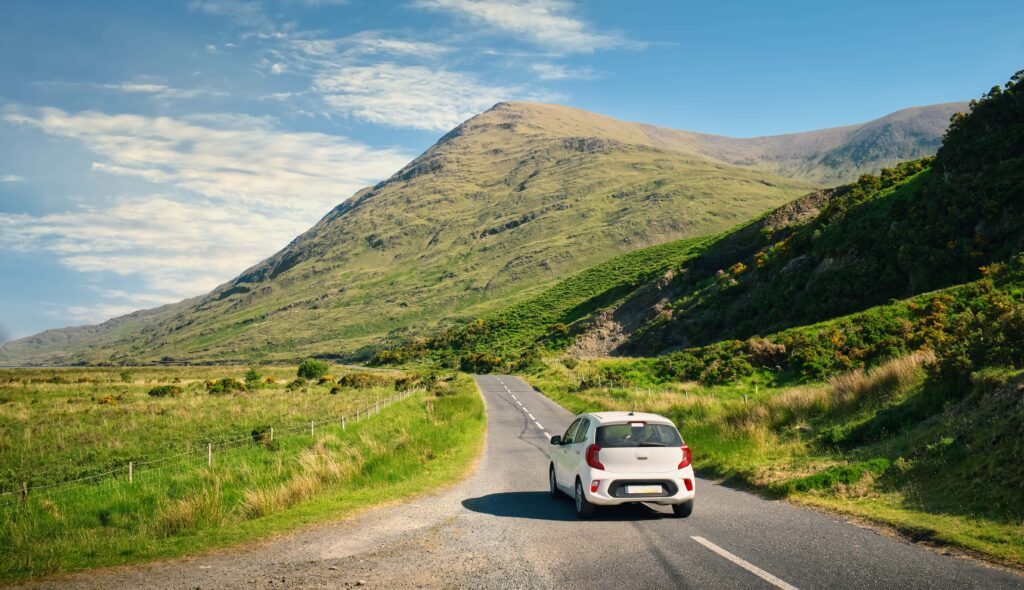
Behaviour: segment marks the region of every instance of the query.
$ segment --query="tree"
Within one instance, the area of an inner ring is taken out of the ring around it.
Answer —
[[[305,359],[299,366],[297,372],[298,377],[310,380],[316,380],[327,374],[329,367],[327,362],[314,359]]]

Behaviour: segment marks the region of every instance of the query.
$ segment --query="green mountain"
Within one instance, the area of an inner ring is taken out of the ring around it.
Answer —
[[[816,188],[822,179],[849,179],[900,159],[932,152],[953,113],[965,107],[958,103],[906,110],[863,125],[798,134],[750,139],[725,138],[623,122],[567,107],[525,103],[502,103],[456,128],[391,178],[348,199],[283,250],[208,294],[156,309],[137,312],[94,326],[49,331],[0,346],[0,364],[48,363],[246,362],[253,360],[289,360],[308,355],[347,357],[364,355],[378,347],[481,316],[532,296],[565,276],[632,250],[676,239],[714,234]]]
[[[895,300],[977,281],[1024,250],[1024,96],[1017,78],[1004,90],[997,88],[972,107],[970,115],[957,115],[936,157],[906,162],[840,187],[813,192],[716,237],[665,244],[607,261],[472,324],[381,354],[379,360],[426,356],[476,369],[528,360],[537,348],[564,349],[579,358],[654,356],[684,349],[696,350],[686,362],[692,365],[679,376],[696,379],[709,362],[751,354],[741,340],[776,333],[789,344],[790,357],[805,335],[784,329],[832,321]],[[813,377],[882,357],[924,343],[898,333],[912,328],[912,310],[904,306],[875,325],[870,314],[842,323],[845,362],[813,369],[816,359],[796,359],[793,366]],[[961,312],[971,299],[956,295]],[[873,330],[877,332],[857,339],[849,335]]]

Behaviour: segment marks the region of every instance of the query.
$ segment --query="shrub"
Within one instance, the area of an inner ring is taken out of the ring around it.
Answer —
[[[173,385],[162,385],[154,387],[148,391],[148,395],[152,397],[175,397],[181,394],[182,390],[179,386]]]
[[[785,344],[775,343],[765,339],[756,337],[749,339],[746,343],[747,351],[751,358],[751,362],[756,365],[762,367],[771,368],[782,365],[785,362],[787,350]]]
[[[378,386],[387,386],[391,384],[391,378],[381,374],[365,372],[355,372],[343,374],[337,381],[337,384],[344,387],[361,388],[366,388]]]
[[[411,390],[420,384],[420,379],[412,377],[403,377],[395,381],[394,388],[398,392]]]
[[[341,393],[342,389],[341,385],[335,384],[331,387],[330,394],[332,395],[336,395],[340,393]]]
[[[268,384],[272,385],[277,383],[277,381],[276,377],[272,375],[268,375],[265,380],[265,383]]]
[[[254,367],[250,367],[246,373],[244,377],[246,385],[250,389],[254,388],[258,386],[262,376],[259,373]]]
[[[460,370],[467,372],[485,374],[490,373],[505,366],[504,362],[502,358],[488,353],[477,353],[473,352],[460,358]]]
[[[132,379],[132,374],[130,371],[126,370],[122,370],[119,375],[121,380],[126,383],[130,382]]]
[[[319,379],[327,374],[330,366],[324,361],[313,359],[305,359],[299,366],[297,370],[297,376],[304,379],[311,380],[315,380]]]
[[[307,382],[305,378],[298,377],[292,381],[287,384],[286,389],[290,391],[294,391],[302,388],[306,386]]]
[[[246,386],[242,383],[232,378],[223,378],[218,381],[207,381],[206,385],[208,393],[213,394],[223,394],[246,390]]]
[[[278,441],[273,440],[272,435],[272,428],[269,426],[261,426],[252,430],[251,434],[254,444],[261,446],[269,450],[274,451],[279,450],[280,446]]]

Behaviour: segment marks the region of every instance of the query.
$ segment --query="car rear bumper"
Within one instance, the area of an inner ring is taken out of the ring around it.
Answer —
[[[693,499],[696,491],[695,480],[692,469],[688,468],[674,473],[633,473],[622,475],[593,470],[588,481],[584,482],[584,494],[589,502],[598,505],[618,505],[630,503],[643,502],[671,505],[684,503]],[[661,486],[661,493],[630,493],[629,486]],[[590,485],[595,479],[599,482],[596,492],[592,492]]]

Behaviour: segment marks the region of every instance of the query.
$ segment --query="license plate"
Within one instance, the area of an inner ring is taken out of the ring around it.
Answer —
[[[658,485],[630,485],[625,487],[628,494],[659,494],[663,492],[662,486]]]

